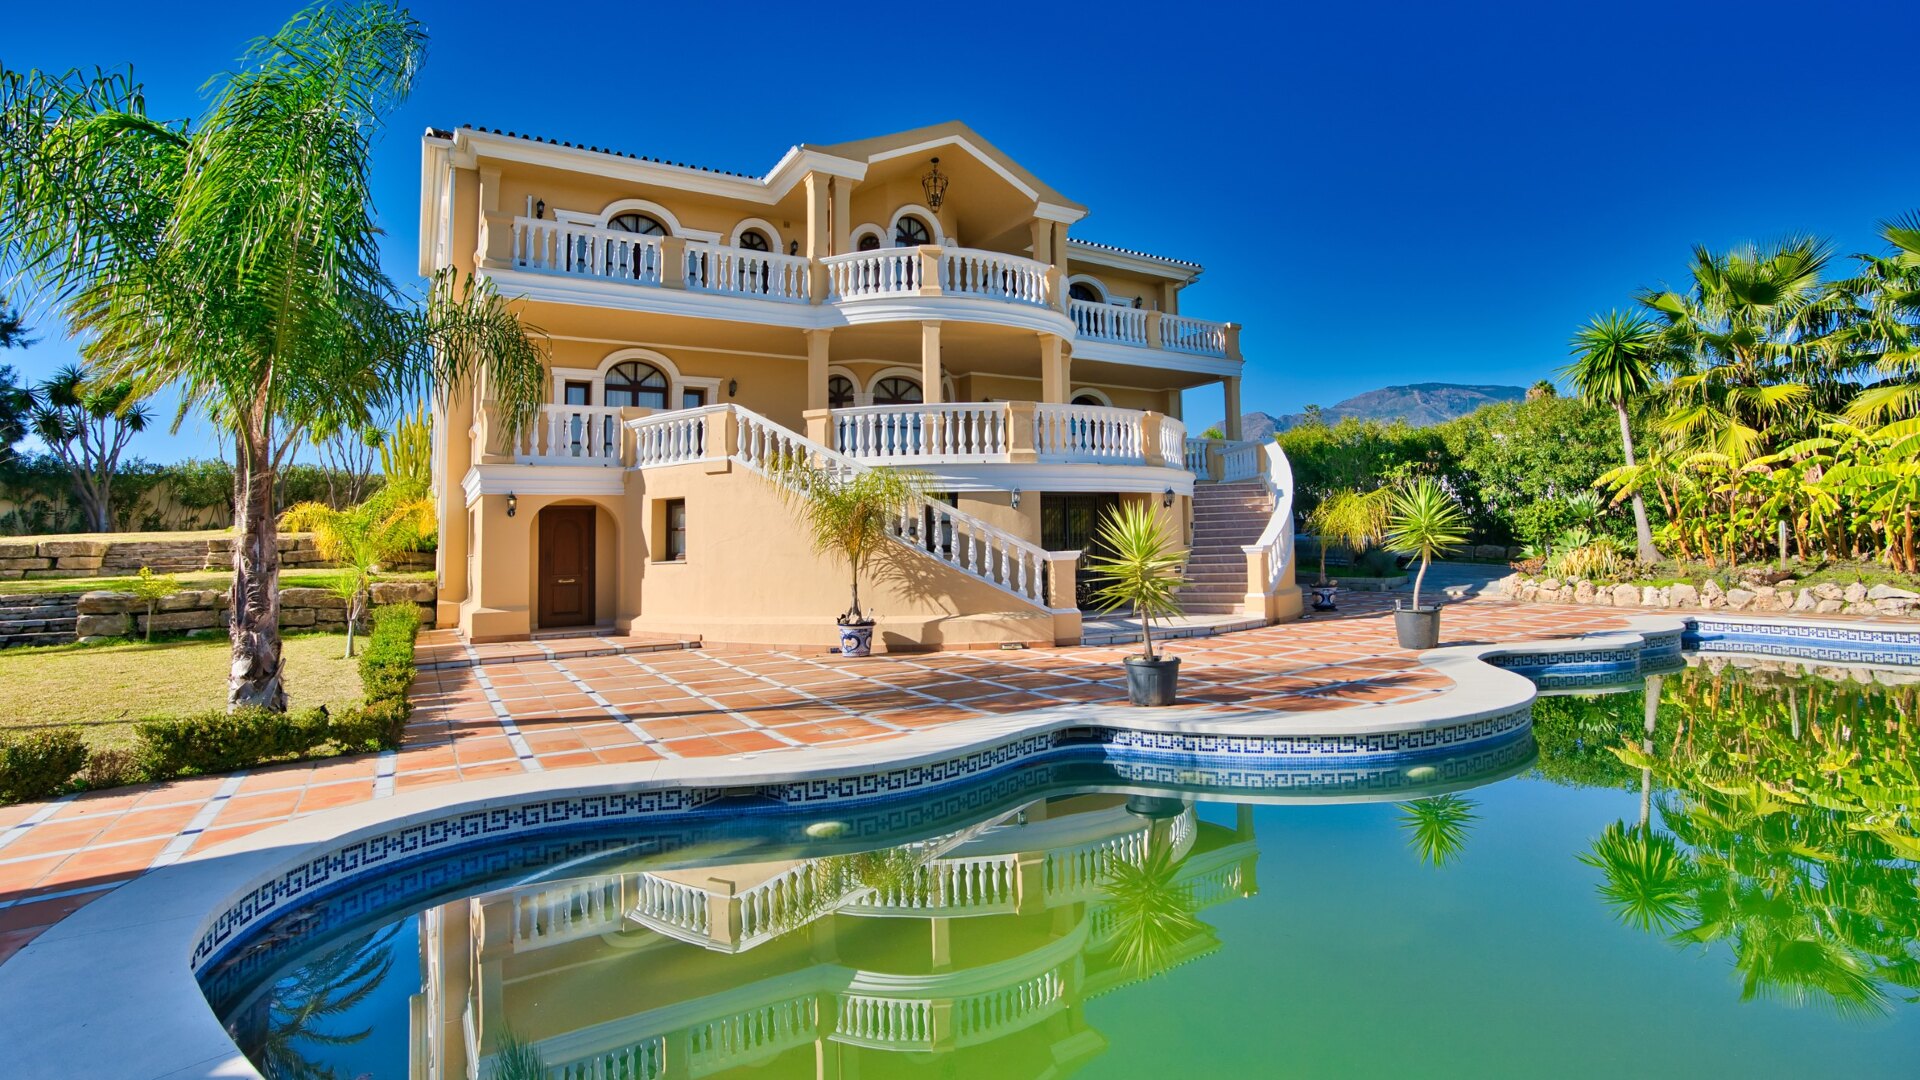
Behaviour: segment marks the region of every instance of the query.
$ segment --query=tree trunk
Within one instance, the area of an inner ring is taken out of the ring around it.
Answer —
[[[1637,489],[1631,498],[1635,524],[1638,560],[1644,563],[1658,562],[1660,556],[1653,543],[1643,498]],[[1616,408],[1621,434],[1625,463],[1630,469],[1636,465],[1628,412],[1623,403],[1616,402]]]
[[[278,711],[286,710],[278,613],[278,582],[279,562],[275,516],[275,478],[266,416],[244,417],[246,429],[237,434],[242,443],[241,470],[236,476],[236,538],[233,550],[234,577],[231,595],[229,709],[252,706]]]

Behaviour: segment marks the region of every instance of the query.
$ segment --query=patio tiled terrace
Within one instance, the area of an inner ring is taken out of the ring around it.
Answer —
[[[470,647],[446,631],[423,635],[414,720],[399,751],[255,769],[241,773],[125,788],[0,809],[0,961],[44,929],[124,881],[204,848],[286,820],[420,786],[455,783],[499,774],[669,757],[780,753],[808,747],[896,738],[910,730],[1074,702],[1121,703],[1125,697],[1116,663],[1138,646],[896,655],[854,660],[765,649],[688,650],[674,640],[581,638]],[[1452,683],[1393,644],[1391,619],[1369,612],[1168,643],[1166,652],[1183,657],[1181,709],[1325,711],[1444,693]],[[1620,627],[1621,616],[1602,610],[1472,600],[1447,607],[1445,644],[1542,639]]]

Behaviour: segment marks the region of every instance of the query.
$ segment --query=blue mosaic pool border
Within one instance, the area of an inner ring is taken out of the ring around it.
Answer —
[[[1920,627],[1851,626],[1837,623],[1759,623],[1690,616],[1685,636],[1687,646],[1706,652],[1748,654],[1883,666],[1920,667]]]

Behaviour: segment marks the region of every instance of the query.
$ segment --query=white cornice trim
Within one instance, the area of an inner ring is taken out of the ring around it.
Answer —
[[[606,152],[534,141],[462,127],[454,132],[454,145],[469,161],[484,158],[535,165],[619,180],[772,205],[784,199],[809,171],[857,180],[865,179],[866,165],[797,147],[790,150],[766,177],[731,176],[683,166],[644,161]]]
[[[927,488],[938,491],[976,492],[1021,490],[1027,492],[1105,492],[1162,493],[1170,486],[1177,495],[1192,495],[1195,476],[1182,468],[1099,464],[1049,463],[972,463],[964,464],[916,463],[909,467],[925,475]]]
[[[1074,360],[1088,360],[1224,377],[1241,376],[1244,362],[1236,360],[1088,340],[1077,340],[1073,348]]]

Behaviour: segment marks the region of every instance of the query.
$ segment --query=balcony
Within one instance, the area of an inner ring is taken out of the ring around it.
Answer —
[[[915,466],[990,463],[1025,463],[1163,466],[1170,463],[1165,448],[1180,462],[1186,440],[1183,422],[1160,414],[1096,406],[1000,402],[874,406],[833,410],[831,423],[833,448],[867,465]]]
[[[1065,297],[1063,271],[1050,264],[1010,253],[938,245],[879,249],[813,259],[678,237],[641,235],[592,225],[492,212],[487,215],[482,240],[486,269],[675,292],[654,297],[664,310],[739,319],[742,311],[717,302],[720,298],[767,302],[754,318],[782,325],[821,327],[904,319],[959,319],[991,322],[1070,337],[1083,347],[1075,351],[1090,358],[1136,363],[1147,361],[1146,350],[1173,355],[1174,366],[1214,372],[1218,361],[1239,361],[1236,325]],[[522,293],[538,299],[545,290],[533,281]],[[697,296],[691,308],[679,300]]]

